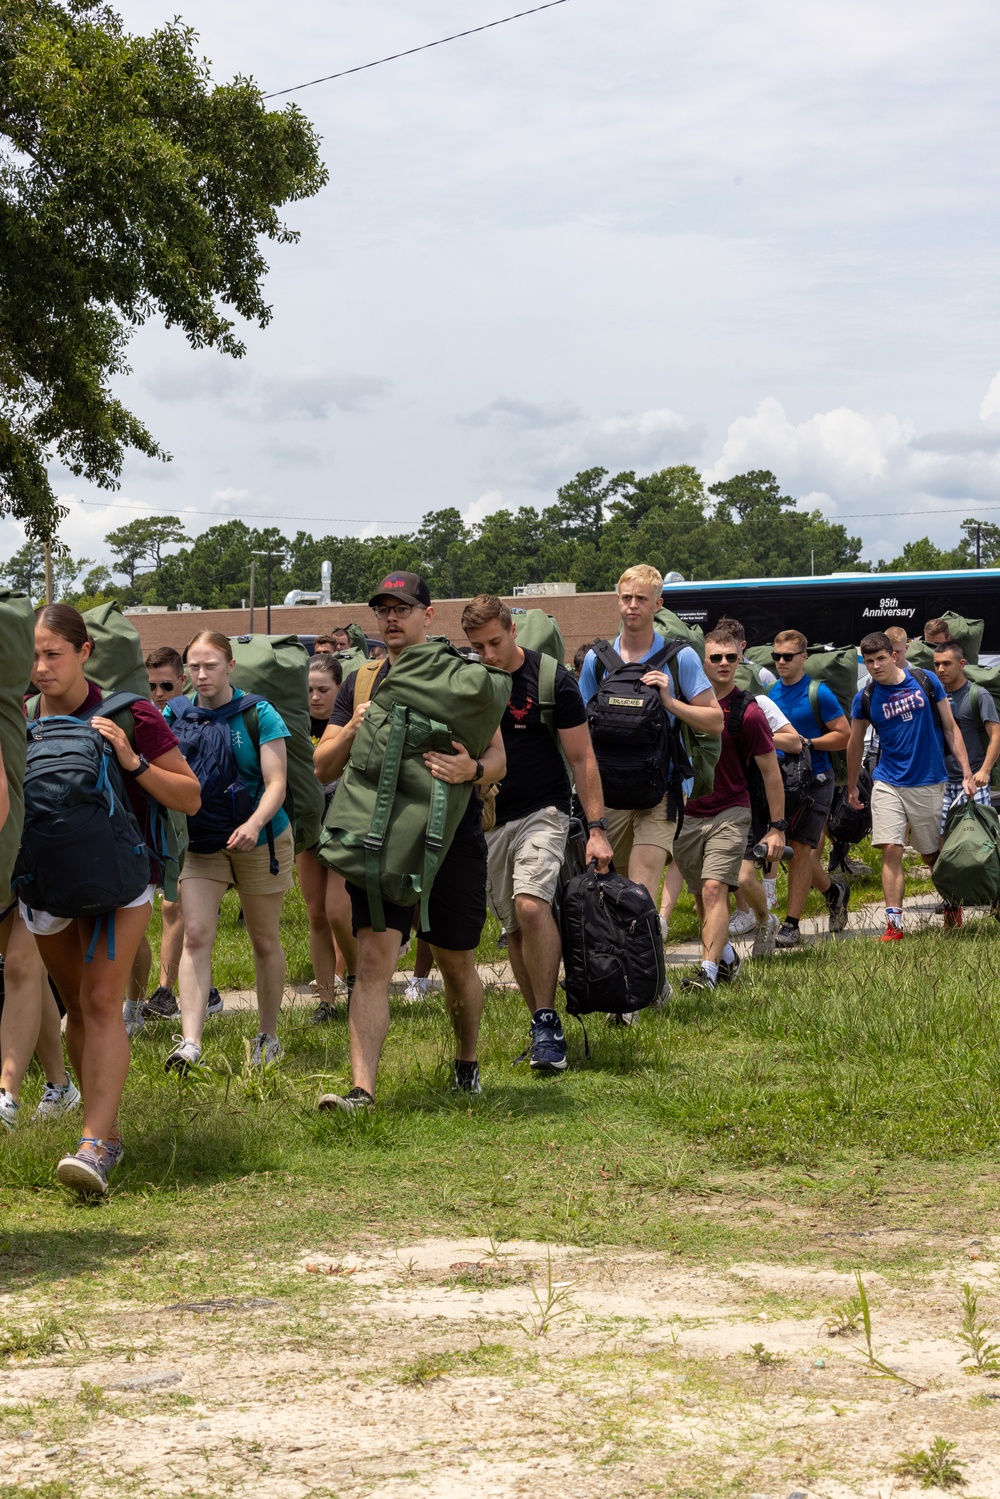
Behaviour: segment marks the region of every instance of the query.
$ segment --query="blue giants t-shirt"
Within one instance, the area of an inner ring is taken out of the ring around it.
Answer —
[[[678,696],[677,685],[679,679],[680,695],[689,702],[700,693],[713,690],[696,652],[690,646],[684,646],[663,668],[672,685],[671,696]],[[579,687],[584,704],[588,705],[597,692],[597,657],[591,650],[586,657],[580,672]],[[662,636],[655,634],[652,645],[641,659],[645,661],[663,649],[666,642]],[[614,649],[620,653],[621,638],[620,634],[613,643]],[[675,716],[668,713],[668,719],[673,722]]]
[[[782,711],[802,738],[812,739],[827,731],[821,730],[809,701],[810,677],[805,674],[798,682],[790,686],[780,680],[769,691],[768,696]],[[828,725],[843,716],[843,710],[829,687],[820,681],[817,705],[824,724]],[[831,771],[831,761],[829,753],[820,749],[812,749],[811,760],[814,777]]]
[[[852,706],[852,719],[869,718],[880,740],[881,752],[872,780],[908,787],[938,784],[947,781],[943,739],[938,712],[910,671],[906,669],[903,681],[893,687],[883,687],[873,681],[870,713],[865,715],[862,692],[857,693]],[[945,689],[933,673],[927,671],[926,676],[935,705],[946,697]]]

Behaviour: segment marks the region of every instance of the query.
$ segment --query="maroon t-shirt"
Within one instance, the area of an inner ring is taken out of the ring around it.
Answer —
[[[725,720],[721,738],[721,752],[715,771],[713,787],[711,794],[686,802],[684,815],[699,818],[710,818],[725,810],[736,807],[750,807],[750,797],[743,766],[751,757],[775,751],[773,736],[765,715],[757,703],[752,701],[746,706],[737,740],[729,730],[729,716],[735,686],[726,697],[719,700]]]

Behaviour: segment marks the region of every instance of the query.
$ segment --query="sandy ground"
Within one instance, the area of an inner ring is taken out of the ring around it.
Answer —
[[[126,1303],[86,1307],[88,1345],[3,1365],[0,1404],[0,1492],[4,1495],[223,1495],[475,1499],[546,1493],[591,1497],[661,1494],[687,1499],[733,1496],[763,1499],[886,1499],[946,1491],[894,1473],[901,1452],[927,1448],[937,1436],[954,1442],[967,1496],[1000,1496],[999,1379],[965,1373],[959,1339],[961,1283],[980,1289],[982,1313],[1000,1312],[999,1238],[950,1244],[932,1277],[867,1278],[877,1356],[900,1377],[876,1377],[867,1366],[863,1334],[831,1336],[822,1322],[856,1290],[851,1275],[813,1266],[738,1264],[710,1271],[679,1265],[667,1254],[625,1254],[537,1244],[433,1239],[337,1259],[320,1245],[289,1269],[280,1291],[262,1295],[248,1269],[245,1295],[138,1310]],[[23,1320],[47,1308],[0,1292],[0,1318]]]

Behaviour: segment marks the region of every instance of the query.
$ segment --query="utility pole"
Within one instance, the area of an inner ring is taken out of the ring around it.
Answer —
[[[45,592],[46,604],[51,604],[55,601],[53,596],[54,590],[51,543],[47,541],[45,545],[44,552]]]
[[[253,635],[254,627],[254,604],[255,584],[256,560],[252,557],[250,565],[249,610],[249,633]]]
[[[267,630],[269,636],[271,632],[271,593],[272,559],[277,558],[283,561],[288,554],[284,551],[254,551],[253,556],[261,556],[266,558],[266,608]]]
[[[981,566],[981,524],[977,520],[976,527],[976,566],[978,570]]]

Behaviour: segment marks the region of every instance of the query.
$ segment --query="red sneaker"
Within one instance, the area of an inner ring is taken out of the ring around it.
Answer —
[[[960,928],[963,924],[963,908],[960,906],[953,906],[947,908],[944,913],[944,919],[943,924],[945,928]]]
[[[903,939],[904,933],[903,928],[888,923],[885,930],[881,936],[880,940],[884,942],[898,941]]]

